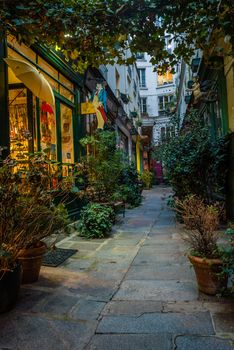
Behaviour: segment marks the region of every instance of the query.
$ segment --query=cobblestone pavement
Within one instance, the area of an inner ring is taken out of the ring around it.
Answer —
[[[57,268],[42,267],[40,278],[37,283],[22,286],[19,302],[12,311],[0,316],[0,350],[54,350],[154,350],[234,350],[234,300],[229,298],[209,297],[198,293],[194,274],[185,256],[185,247],[180,238],[180,227],[175,223],[173,213],[166,205],[169,188],[156,187],[152,190],[144,192],[144,203],[138,208],[126,211],[126,217],[114,227],[112,236],[107,239],[87,241],[74,234],[57,245],[66,248],[77,248],[78,252]]]

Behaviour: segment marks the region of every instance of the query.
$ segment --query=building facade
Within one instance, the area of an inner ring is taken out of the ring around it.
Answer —
[[[140,82],[140,96],[142,120],[142,130],[144,135],[147,135],[144,148],[150,150],[152,146],[160,145],[173,131],[169,125],[170,118],[174,110],[176,101],[176,75],[169,71],[161,75],[156,72],[154,67],[150,61],[151,57],[145,53],[139,53],[137,57],[137,65]],[[148,152],[148,160],[145,156],[145,168],[153,167],[149,151]],[[173,50],[173,44],[170,40],[169,34],[166,38],[166,44],[167,50]]]
[[[35,45],[30,48],[22,44],[20,45],[13,36],[9,36],[0,43],[0,81],[1,87],[0,106],[0,122],[1,126],[0,137],[0,143],[3,150],[3,157],[10,155],[22,163],[26,160],[28,152],[45,151],[51,160],[55,160],[67,164],[73,164],[80,159],[80,151],[79,142],[80,138],[84,136],[84,125],[83,120],[80,114],[80,104],[82,92],[82,78],[75,72],[71,68],[57,53],[46,48],[40,45]],[[46,102],[33,95],[30,89],[25,86],[22,79],[17,78],[13,70],[5,63],[4,58],[9,58],[29,64],[32,69],[36,68],[43,76],[53,90],[56,105],[45,108],[44,103]]]

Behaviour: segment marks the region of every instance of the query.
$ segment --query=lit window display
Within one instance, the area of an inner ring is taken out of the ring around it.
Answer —
[[[72,109],[63,104],[60,105],[61,119],[61,128],[62,148],[62,162],[67,163],[74,163],[74,156],[73,135],[72,114]]]
[[[27,97],[27,92],[26,88],[20,88],[18,89],[13,89],[9,90],[9,106],[10,128],[10,134],[11,154],[12,158],[19,160],[25,159],[27,154],[29,150],[29,144],[30,134],[28,130],[28,120]]]
[[[56,160],[56,154],[57,156],[56,147],[56,118],[53,112],[50,108],[47,108],[47,104],[40,102],[40,121],[41,143],[41,149],[47,153],[49,158],[52,160]]]

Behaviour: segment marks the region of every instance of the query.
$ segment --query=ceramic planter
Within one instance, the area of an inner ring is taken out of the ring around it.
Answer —
[[[4,274],[0,280],[0,313],[2,313],[10,310],[15,304],[17,300],[20,288],[21,281],[22,277],[22,268],[20,264],[18,264],[12,271],[8,271],[4,273]]]
[[[46,244],[42,242],[38,242],[38,246],[31,248],[26,249],[22,249],[19,253],[19,255],[18,259],[22,265],[23,269],[22,283],[30,283],[35,282],[38,280],[43,256],[45,253],[47,249]]]
[[[222,261],[219,259],[207,259],[189,255],[188,257],[194,268],[198,285],[198,289],[202,292],[209,295],[214,295],[220,292],[224,288],[226,288],[227,284],[228,277],[225,275],[220,275],[222,268]]]

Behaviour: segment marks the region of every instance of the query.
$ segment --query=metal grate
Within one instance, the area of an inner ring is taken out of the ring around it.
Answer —
[[[46,253],[43,258],[42,265],[45,266],[56,267],[63,263],[63,262],[71,256],[75,254],[78,250],[76,249],[69,249],[57,248],[54,250],[52,250]]]

